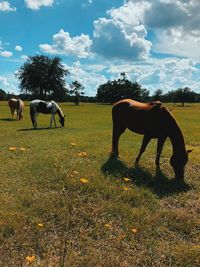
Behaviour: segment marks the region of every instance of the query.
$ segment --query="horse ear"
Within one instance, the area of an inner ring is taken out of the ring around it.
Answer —
[[[191,150],[187,150],[187,152],[188,154],[193,151],[193,149]]]

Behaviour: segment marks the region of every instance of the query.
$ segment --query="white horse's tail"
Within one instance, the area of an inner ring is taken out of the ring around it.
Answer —
[[[35,128],[35,122],[36,124],[35,119],[35,109],[33,104],[31,102],[30,104],[30,115],[33,127]]]

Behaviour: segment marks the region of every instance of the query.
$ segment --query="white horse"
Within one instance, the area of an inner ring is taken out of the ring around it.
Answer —
[[[51,129],[52,127],[52,123],[54,120],[54,126],[57,127],[56,125],[55,114],[58,114],[59,118],[60,118],[59,121],[64,128],[65,116],[62,111],[58,104],[52,100],[48,102],[46,102],[42,100],[34,100],[30,102],[30,114],[32,123],[34,128],[37,128],[37,124],[36,119],[39,113],[46,114],[51,114],[50,127]]]

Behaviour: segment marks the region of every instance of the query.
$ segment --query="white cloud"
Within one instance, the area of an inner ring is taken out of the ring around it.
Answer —
[[[16,94],[19,94],[18,83],[18,82],[15,76],[15,73],[8,73],[1,75],[0,73],[0,89],[1,87],[4,91]]]
[[[147,33],[145,26],[141,22],[140,16],[149,5],[148,3],[135,4],[131,3],[128,3],[123,6],[116,9],[112,9],[107,12],[110,17],[109,19],[105,18],[100,18],[94,22],[94,36],[92,49],[96,53],[103,56],[108,59],[136,60],[143,60],[148,58],[151,47],[151,42],[146,39]]]
[[[172,54],[177,56],[190,57],[199,61],[200,61],[200,54],[199,50],[200,40],[200,31],[199,27],[200,21],[200,0],[156,0],[152,1],[148,0],[143,1],[133,0],[129,0],[128,3],[136,6],[141,3],[145,3],[146,7],[142,12],[138,12],[138,18],[145,26],[149,30],[153,31],[154,39],[152,49],[155,52]]]
[[[196,35],[195,32],[188,32],[183,29],[183,27],[178,27],[180,28],[174,28],[164,31],[157,36],[157,41],[154,45],[153,50],[157,52],[171,54],[184,57],[190,57],[200,62],[200,30]]]
[[[183,21],[187,20],[190,16],[190,12],[187,9],[184,3],[183,3],[179,0],[154,0],[156,1],[151,1],[149,2],[150,4],[149,8],[145,10],[144,17],[144,21],[145,25],[148,25],[148,27],[153,28],[161,28],[163,29],[179,25],[181,25]]]
[[[112,9],[107,11],[107,12],[114,20],[121,21],[125,26],[126,24],[126,28],[130,27],[130,32],[132,31],[132,27],[138,26],[143,23],[143,18],[145,13],[150,7],[151,6],[149,2],[145,1],[141,1],[137,2],[137,1],[134,3],[130,2],[126,3],[120,7],[118,8],[112,8]]]
[[[15,7],[11,7],[9,2],[7,1],[3,1],[1,2],[0,3],[0,11],[9,12],[15,12],[16,10],[16,8]]]
[[[58,34],[53,35],[53,44],[51,45],[47,44],[43,44],[39,45],[39,46],[41,50],[42,51],[46,53],[52,54],[67,55],[76,56],[80,58],[85,58],[89,56],[90,54],[90,48],[92,44],[92,42],[89,37],[88,35],[81,34],[80,36],[72,37],[70,37],[70,34],[62,29],[57,33]]]
[[[200,70],[197,65],[195,61],[191,59],[170,58],[162,59],[152,59],[152,58],[142,63],[140,62],[120,64],[111,64],[111,66],[109,62],[104,62],[104,64],[81,64],[79,61],[75,62],[71,65],[66,65],[66,69],[70,71],[70,76],[67,77],[72,81],[76,80],[80,82],[85,88],[86,95],[94,96],[97,92],[97,88],[103,83],[107,82],[108,78],[111,80],[119,78],[121,71],[125,72],[129,80],[133,81],[133,82],[137,81],[144,88],[149,89],[151,94],[158,89],[162,89],[165,93],[171,90],[175,90],[180,87],[184,88],[186,86],[199,93],[200,93]]]
[[[85,0],[82,5],[82,7],[86,7],[90,6],[93,2],[93,0]]]
[[[21,58],[23,60],[27,60],[29,57],[26,55],[22,55]]]
[[[96,66],[96,68],[95,69],[94,65],[83,65],[78,61],[76,62],[74,62],[71,66],[67,65],[66,66],[67,69],[70,73],[70,79],[73,81],[77,80],[79,82],[84,86],[85,90],[85,94],[89,96],[93,96],[96,95],[97,89],[99,85],[105,83],[107,80],[104,75],[99,72],[99,69],[100,65]],[[101,65],[101,70],[103,70],[103,68]],[[88,71],[90,68],[90,72]]]
[[[35,10],[39,10],[42,6],[49,7],[47,6],[52,6],[54,2],[54,0],[25,0],[25,3],[28,9],[29,8]]]
[[[4,50],[6,51],[0,51],[0,56],[6,57],[10,57],[14,54],[12,52],[8,51]]]
[[[4,86],[9,86],[8,79],[6,77],[0,76],[0,84],[2,84]]]
[[[16,52],[17,51],[22,51],[23,50],[21,46],[17,45],[15,47]]]
[[[191,59],[167,58],[165,59],[151,59],[145,64],[131,64],[115,65],[111,65],[108,71],[113,79],[117,77],[122,70],[126,73],[129,79],[133,81],[136,81],[141,84],[143,88],[150,89],[151,93],[157,89],[161,89],[165,92],[176,89],[180,87],[188,87],[195,91],[200,93],[200,70],[197,66],[197,64]]]

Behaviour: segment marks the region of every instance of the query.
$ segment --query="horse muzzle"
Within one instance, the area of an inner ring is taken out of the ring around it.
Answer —
[[[180,180],[184,180],[184,169],[180,169],[182,170],[179,169],[178,170],[174,170],[175,174],[175,179]]]

